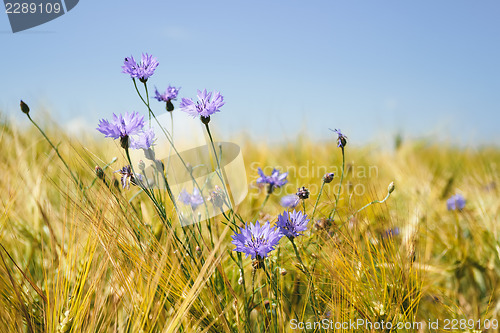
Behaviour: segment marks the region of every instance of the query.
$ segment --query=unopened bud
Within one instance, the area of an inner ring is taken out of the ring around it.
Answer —
[[[334,177],[334,173],[328,173],[323,176],[323,181],[324,183],[328,183],[332,182]]]
[[[95,171],[97,178],[98,178],[102,180],[104,180],[105,176],[103,169],[99,166],[97,166],[95,167]]]
[[[390,194],[395,190],[395,186],[394,182],[391,182],[388,187],[388,193]]]
[[[304,187],[300,188],[298,188],[298,192],[296,194],[299,198],[300,199],[304,200],[308,198],[310,193],[308,189]]]
[[[224,194],[222,190],[219,186],[215,185],[215,190],[210,193],[210,199],[215,207],[222,208],[224,203]]]
[[[139,170],[144,171],[145,169],[145,164],[143,160],[140,160],[138,164],[138,166]]]
[[[28,106],[25,102],[21,100],[20,103],[20,107],[23,113],[28,114],[30,110]]]

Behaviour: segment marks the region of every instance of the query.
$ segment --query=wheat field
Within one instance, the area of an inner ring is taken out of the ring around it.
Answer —
[[[295,141],[271,146],[255,141],[239,139],[246,167],[248,195],[235,209],[194,225],[182,226],[166,193],[157,193],[161,207],[154,203],[144,190],[133,183],[128,190],[121,187],[119,170],[128,162],[116,141],[92,138],[78,139],[49,121],[40,123],[35,109],[29,113],[48,139],[34,126],[19,128],[3,117],[0,126],[0,213],[0,332],[364,332],[499,332],[500,306],[500,202],[498,193],[500,150],[494,147],[457,148],[440,142],[395,140],[382,149],[348,142],[345,148],[345,166],[341,188],[342,153],[334,133],[329,141],[311,142],[305,132]],[[284,211],[279,199],[303,186],[309,189],[311,195],[297,206],[310,220],[304,233],[292,242],[284,237],[269,255],[258,262],[234,250],[232,235],[245,224],[257,220],[275,225],[279,214]],[[288,173],[287,185],[269,195],[257,184],[259,166],[266,172],[273,168]],[[463,209],[447,209],[447,199],[458,193],[467,200]],[[333,182],[325,184],[317,204],[323,173],[334,172]]]

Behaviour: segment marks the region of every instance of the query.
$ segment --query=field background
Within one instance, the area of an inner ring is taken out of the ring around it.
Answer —
[[[0,332],[238,332],[292,331],[289,322],[295,315],[302,321],[314,321],[309,307],[311,284],[302,271],[288,241],[282,238],[278,250],[270,256],[268,270],[280,288],[277,296],[262,269],[255,273],[255,308],[247,315],[243,309],[244,300],[238,267],[230,257],[232,232],[225,227],[220,216],[212,221],[210,234],[206,223],[200,223],[198,244],[191,243],[198,226],[184,230],[177,226],[172,206],[165,207],[174,227],[166,228],[146,196],[133,186],[128,190],[105,186],[93,171],[96,165],[103,167],[116,156],[117,160],[104,171],[109,184],[119,177],[112,172],[125,165],[124,157],[116,154],[116,145],[111,140],[73,137],[48,121],[43,127],[86,190],[81,191],[48,143],[34,127],[18,128],[4,118],[0,124],[0,245]],[[493,147],[456,148],[439,142],[394,140],[385,144],[383,149],[347,143],[346,152],[346,172],[338,215],[330,229],[312,228],[314,223],[309,221],[309,231],[297,241],[304,263],[312,272],[316,302],[320,305],[322,317],[338,321],[363,318],[370,321],[415,322],[424,323],[439,320],[442,329],[445,319],[500,320],[500,201],[498,196],[500,149]],[[330,141],[310,142],[304,132],[295,141],[271,146],[251,140],[243,141],[242,149],[247,168],[249,195],[236,210],[245,221],[274,221],[283,210],[278,203],[285,191],[273,195],[261,210],[265,195],[255,187],[256,166],[295,170],[305,166],[302,172],[290,172],[288,194],[300,186],[311,187],[311,197],[306,202],[306,211],[310,214],[316,200],[324,166],[335,166],[340,170],[342,156],[334,135]],[[325,186],[315,219],[327,216],[334,205],[338,173],[333,182]],[[447,211],[446,200],[457,192],[467,199],[464,211]],[[384,204],[375,204],[350,218],[355,211],[373,200],[384,198],[392,180],[396,189]],[[243,260],[247,290],[252,278],[250,258]],[[182,251],[176,236],[197,250],[191,257]],[[414,327],[399,331],[431,331]],[[456,332],[473,331],[459,327]]]

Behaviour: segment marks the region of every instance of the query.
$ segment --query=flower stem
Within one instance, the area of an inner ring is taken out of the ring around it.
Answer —
[[[259,212],[261,212],[262,211],[267,202],[269,198],[271,193],[268,192],[259,210],[258,210],[253,218],[253,220],[256,220],[257,216],[258,218]]]
[[[217,169],[216,173],[218,176],[221,182],[224,189],[225,194],[229,201],[230,201],[229,193],[226,186],[222,173],[222,168],[221,170],[219,158],[216,151],[214,141],[210,131],[209,125],[207,122],[205,125],[211,144],[214,153],[214,157],[216,161],[217,165]],[[222,153],[221,151],[220,158],[222,158]]]
[[[314,222],[314,217],[317,206],[319,202],[320,198],[322,194],[325,183],[323,180],[321,187],[316,201],[314,206],[311,218]]]
[[[152,110],[150,108],[149,99],[148,90],[146,82],[143,82],[145,88],[146,98],[148,110]],[[151,112],[149,112],[149,126],[151,129]]]
[[[75,182],[80,188],[82,191],[83,189],[82,185],[81,183],[73,173],[64,159],[60,154],[58,150],[58,149],[47,136],[44,132],[30,116],[31,115],[27,114],[27,117],[40,132],[44,137],[47,142],[49,143],[56,153],[57,155],[64,165],[69,172]]]
[[[337,194],[336,201],[334,208],[331,212],[329,216],[329,219],[332,219],[334,217],[337,210],[339,199],[341,191],[342,184],[344,176],[345,164],[345,160],[344,147],[341,147],[342,155],[342,169],[338,192]]]
[[[373,204],[379,203],[379,204],[383,203],[390,197],[391,193],[388,193],[384,199],[380,201],[379,200],[375,200],[367,204],[359,209],[354,213],[350,216],[348,220],[358,213],[365,209],[366,208]]]

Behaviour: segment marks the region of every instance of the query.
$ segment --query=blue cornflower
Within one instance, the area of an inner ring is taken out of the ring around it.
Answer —
[[[138,78],[141,82],[145,83],[149,77],[153,75],[156,68],[159,64],[158,59],[150,55],[146,54],[148,53],[143,53],[141,57],[141,62],[138,64],[132,56],[125,58],[124,63],[122,67],[122,73],[128,74],[133,78]]]
[[[143,179],[142,175],[138,174],[132,172],[130,165],[126,165],[121,169],[114,172],[118,172],[122,175],[121,178],[122,189],[129,189],[131,183],[134,185],[138,185],[138,181],[142,183]]]
[[[166,110],[170,112],[174,110],[174,107],[171,100],[175,100],[177,98],[180,88],[173,87],[169,85],[169,86],[163,94],[159,93],[155,86],[155,98],[160,102],[166,102]]]
[[[280,173],[277,169],[273,169],[273,170],[270,176],[266,176],[261,168],[258,168],[258,172],[260,176],[257,180],[258,185],[259,184],[263,184],[264,183],[268,184],[268,192],[269,194],[273,192],[274,188],[278,188],[282,186],[288,182],[286,178],[288,174],[287,172],[280,174]]]
[[[97,130],[102,133],[107,137],[110,137],[114,139],[120,139],[121,145],[124,149],[128,149],[129,145],[129,136],[141,133],[143,129],[144,125],[144,117],[139,115],[139,113],[135,112],[130,113],[126,112],[125,115],[120,114],[119,116],[113,115],[113,119],[110,123],[107,119],[101,119],[98,125]]]
[[[388,229],[383,233],[382,238],[391,238],[399,235],[400,234],[400,230],[399,227],[394,227],[396,228],[392,228]]]
[[[344,148],[346,146],[347,142],[347,137],[343,134],[341,133],[340,129],[331,130],[339,135],[337,140],[338,146],[340,148]]]
[[[310,219],[307,219],[307,215],[304,214],[300,211],[294,211],[290,213],[285,210],[282,214],[278,216],[278,220],[276,224],[277,226],[284,235],[290,239],[292,239],[302,234],[301,232],[307,230],[307,225]]]
[[[155,88],[155,98],[160,102],[167,102],[171,100],[175,100],[177,98],[180,88],[173,87],[169,85],[169,86],[163,94],[162,94]]]
[[[179,201],[180,201],[186,205],[190,205],[194,211],[195,209],[196,211],[197,207],[198,207],[204,203],[204,200],[202,196],[197,188],[195,188],[192,194],[189,194],[184,188],[182,191],[179,196]]]
[[[198,90],[198,95],[197,93],[198,101],[195,103],[192,99],[182,98],[180,105],[181,109],[188,114],[194,118],[200,116],[202,121],[207,124],[210,120],[210,116],[216,112],[220,112],[220,108],[225,104],[223,96],[219,92],[215,92],[212,100],[212,92],[207,93],[206,88],[202,91]]]
[[[262,259],[268,256],[268,253],[272,251],[278,245],[279,241],[283,235],[281,233],[276,227],[271,227],[269,221],[262,226],[261,227],[259,221],[256,221],[254,226],[250,223],[245,226],[245,228],[240,228],[241,233],[237,233],[232,236],[233,240],[232,242],[236,247],[234,251],[245,253],[247,258],[249,254],[252,259]]]
[[[458,194],[451,196],[447,201],[447,209],[450,210],[462,210],[465,206],[466,201],[464,197],[462,195]]]
[[[290,194],[292,195],[287,195],[281,198],[280,203],[284,208],[294,208],[298,205],[300,201],[299,197],[295,194]]]

